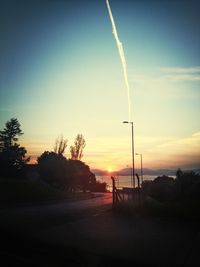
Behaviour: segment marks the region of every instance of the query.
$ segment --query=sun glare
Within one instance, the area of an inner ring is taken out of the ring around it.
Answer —
[[[110,174],[113,170],[111,167],[108,167],[107,170]]]

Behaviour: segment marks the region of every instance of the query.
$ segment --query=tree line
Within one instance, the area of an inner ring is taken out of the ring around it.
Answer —
[[[91,172],[90,167],[81,160],[83,156],[83,150],[86,146],[86,142],[82,134],[78,134],[75,139],[74,145],[70,146],[70,150],[71,158],[65,158],[64,153],[68,144],[68,140],[63,138],[62,136],[56,139],[53,151],[44,151],[37,159],[36,167],[41,179],[50,185],[64,190],[71,191],[81,190],[85,192],[86,190],[95,191],[106,191],[106,183],[101,184],[96,181],[95,175]],[[6,178],[26,178],[27,163],[30,161],[30,157],[26,157],[27,150],[18,143],[18,139],[23,134],[20,124],[16,118],[12,118],[6,122],[4,129],[0,131],[0,176]]]
[[[152,181],[147,180],[143,181],[142,186],[142,191],[144,195],[147,195],[161,202],[169,201],[184,200],[189,200],[187,199],[193,200],[200,200],[200,174],[196,173],[193,171],[183,171],[179,168],[176,172],[176,178],[169,177],[164,175],[163,176],[159,176]]]

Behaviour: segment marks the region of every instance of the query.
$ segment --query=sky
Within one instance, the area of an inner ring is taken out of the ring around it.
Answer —
[[[18,119],[24,134],[18,142],[26,148],[33,164],[44,151],[52,151],[57,137],[62,135],[69,141],[65,156],[70,157],[69,149],[78,133],[84,134],[86,142],[83,159],[91,168],[117,170],[131,166],[132,159],[131,148],[131,124],[123,124],[127,119],[134,122],[134,151],[143,155],[143,166],[147,168],[200,168],[200,42],[200,21],[198,1],[173,1],[159,0],[149,1],[109,0],[119,37],[122,43],[126,60],[130,93],[131,117],[129,117],[129,105],[123,71],[105,0],[78,0],[74,1],[60,0],[8,1],[0,2],[0,129],[3,129],[6,121],[13,117]],[[135,155],[135,166],[139,168],[140,158]]]

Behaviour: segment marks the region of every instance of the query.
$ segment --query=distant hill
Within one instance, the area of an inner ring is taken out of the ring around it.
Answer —
[[[146,175],[160,176],[163,175],[171,176],[175,176],[176,174],[177,169],[154,169],[144,168],[143,170],[143,174]],[[92,169],[92,172],[97,176],[106,176],[110,175],[117,176],[127,176],[131,175],[132,169],[130,168],[125,168],[118,171],[113,172],[109,174],[108,171],[104,170],[96,169]],[[195,169],[185,170],[183,169],[184,172],[190,171],[194,171],[196,173],[200,174],[200,169]],[[140,169],[135,169],[135,173],[141,174],[140,173]]]
[[[144,168],[143,170],[143,174],[146,175],[156,175],[154,176],[159,175],[157,176],[162,175],[174,175],[176,174],[176,170],[166,169],[154,169]],[[131,175],[131,173],[132,169],[130,168],[126,168],[124,169],[123,169],[117,172],[118,175],[124,176]],[[141,170],[139,169],[135,169],[135,173],[136,173],[140,174]]]

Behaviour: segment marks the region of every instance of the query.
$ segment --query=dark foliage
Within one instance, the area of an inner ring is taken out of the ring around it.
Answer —
[[[10,121],[7,121],[5,127],[1,132],[0,130],[0,138],[1,148],[3,149],[11,146],[15,144],[14,143],[18,141],[17,135],[18,136],[19,136],[23,134],[20,128],[20,124],[16,118],[11,118]]]
[[[69,166],[72,166],[73,172],[73,180],[77,189],[77,187],[79,188],[83,191],[90,190],[92,186],[96,181],[95,175],[91,172],[89,166],[87,165],[83,162],[79,160],[70,160],[72,159],[68,160]]]
[[[157,199],[161,201],[170,200],[171,200],[175,199],[176,195],[176,192],[174,192],[175,186],[175,182],[173,178],[169,177],[164,175],[165,176],[160,176],[156,178],[153,182],[153,196]]]
[[[181,199],[200,199],[200,175],[193,172],[182,172],[179,168],[177,171],[176,179],[166,176],[160,176],[155,179],[152,181],[144,181],[142,184],[142,192],[146,195],[148,195],[159,201],[171,201]]]
[[[20,128],[20,125],[17,119],[12,118],[10,121],[6,122],[6,126],[3,131],[0,131],[0,141],[1,145],[0,154],[0,175],[4,177],[19,177],[23,178],[24,174],[23,170],[25,165],[29,160],[30,159],[25,157],[25,156],[27,152],[25,148],[16,143],[18,140],[17,136],[19,136],[23,134]]]
[[[46,182],[50,184],[55,186],[60,187],[68,188],[70,183],[69,181],[67,165],[67,161],[65,157],[54,152],[50,152],[46,151],[39,157],[38,158],[38,168],[42,179]]]
[[[85,147],[86,143],[84,138],[82,134],[78,134],[75,139],[74,142],[74,146],[71,146],[70,149],[71,155],[71,159],[76,160],[81,160],[83,156],[83,150]]]
[[[176,180],[176,184],[179,190],[179,198],[184,199],[190,198],[191,199],[200,199],[200,175],[193,172],[194,171],[187,172],[183,172],[178,170],[177,173]]]
[[[54,152],[50,152],[46,151],[38,159],[38,165],[40,174],[42,179],[43,179],[48,183],[52,185],[72,191],[79,189],[83,191],[91,190],[91,187],[96,183],[96,179],[94,174],[90,170],[89,166],[87,166],[84,162],[77,160],[70,160],[72,159],[67,160],[63,155],[58,154]]]
[[[103,182],[102,183],[98,181],[91,186],[91,191],[94,192],[106,192],[107,190],[107,183]]]

